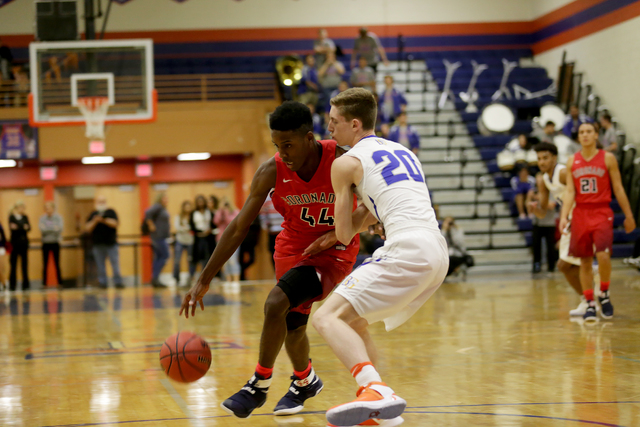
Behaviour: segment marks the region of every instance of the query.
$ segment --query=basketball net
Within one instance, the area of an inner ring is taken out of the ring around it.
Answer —
[[[109,101],[108,97],[101,97],[95,96],[93,97],[86,97],[78,98],[78,107],[85,120],[86,126],[86,130],[85,135],[87,138],[105,140],[104,126],[109,106]]]

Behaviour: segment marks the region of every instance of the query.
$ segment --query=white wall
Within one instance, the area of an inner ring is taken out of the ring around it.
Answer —
[[[562,7],[569,3],[571,3],[575,0],[534,0],[531,2],[532,12],[532,16],[534,19],[553,11]]]
[[[434,23],[490,22],[503,21],[526,21],[532,19],[532,4],[539,0],[321,0],[189,0],[181,4],[171,0],[133,0],[124,5],[113,4],[107,31],[128,31],[200,29],[305,27],[365,25],[388,25]],[[33,32],[34,12],[33,0],[17,0],[0,9],[0,34],[29,34]],[[84,0],[79,0],[79,10],[83,9]]]
[[[602,102],[608,106],[623,128],[627,133],[627,141],[636,143],[640,142],[640,121],[638,117],[638,106],[640,99],[640,86],[638,82],[638,70],[640,66],[640,16],[617,25],[536,56],[535,61],[546,68],[552,78],[556,78],[563,51],[567,50],[567,61],[576,61],[577,71],[585,73],[585,81],[593,85],[595,93],[600,96]]]

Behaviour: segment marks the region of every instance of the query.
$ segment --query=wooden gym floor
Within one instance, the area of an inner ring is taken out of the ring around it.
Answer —
[[[233,419],[219,408],[220,402],[241,388],[255,367],[262,320],[262,305],[271,283],[245,285],[239,294],[230,294],[216,285],[206,298],[206,309],[189,320],[177,316],[181,296],[176,291],[147,288],[122,290],[74,290],[37,292],[0,296],[0,426],[151,426],[325,426],[324,410],[333,405],[351,400],[357,388],[353,380],[315,331],[310,330],[314,366],[326,385],[323,393],[308,402],[301,415],[275,418],[270,411],[288,388],[291,368],[284,352],[278,359],[268,403],[247,420]],[[612,279],[612,298],[616,312],[615,319],[590,326],[569,319],[568,313],[579,301],[559,274],[534,281],[526,275],[476,276],[463,283],[445,283],[432,299],[404,326],[387,334],[379,324],[371,329],[381,355],[379,369],[386,381],[408,402],[404,426],[640,426],[640,273],[617,266]],[[192,330],[204,336],[211,344],[213,358],[212,369],[202,380],[189,385],[169,381],[158,365],[158,351],[165,338],[179,330]]]

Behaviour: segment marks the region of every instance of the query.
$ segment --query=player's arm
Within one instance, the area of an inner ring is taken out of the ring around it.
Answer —
[[[360,161],[353,157],[347,156],[343,156],[333,162],[331,170],[331,179],[336,199],[334,209],[336,238],[343,244],[347,245],[358,232],[368,217],[368,211],[360,211],[361,213],[355,216],[352,215],[353,203],[353,196],[352,185],[356,183],[354,178],[357,174],[362,175],[362,167]]]
[[[627,233],[632,232],[636,227],[635,219],[631,210],[630,204],[623,186],[617,160],[613,154],[606,152],[605,155],[605,163],[609,172],[612,188],[616,198],[625,216],[624,226]]]
[[[195,314],[196,303],[200,302],[201,309],[205,309],[202,300],[208,290],[210,282],[224,264],[233,254],[240,245],[248,233],[251,224],[259,214],[262,207],[270,191],[276,186],[277,168],[274,157],[260,166],[253,178],[250,194],[240,212],[224,231],[214,251],[193,288],[186,294],[179,315],[185,312],[185,316],[189,318],[189,311],[191,307],[191,316]]]
[[[567,180],[567,172],[568,168],[564,167],[566,168],[561,169],[559,173],[559,182],[564,185],[566,186]]]
[[[563,199],[560,222],[560,229],[563,233],[568,223],[568,217],[574,204],[575,200],[575,189],[572,177],[568,171],[565,176],[566,182],[566,186]],[[571,171],[574,159],[573,155],[568,158],[566,170]]]
[[[531,203],[530,206],[535,216],[541,219],[545,217],[549,206],[549,192],[545,184],[541,173],[538,173],[536,177],[538,192],[538,203]]]

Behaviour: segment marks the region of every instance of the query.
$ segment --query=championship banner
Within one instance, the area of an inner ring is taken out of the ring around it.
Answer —
[[[38,155],[37,128],[30,127],[27,121],[0,121],[0,159],[37,159]]]
[[[0,7],[2,7],[10,3],[15,0],[0,0]]]

